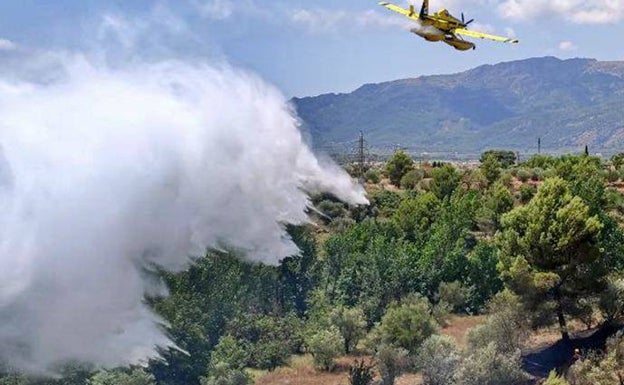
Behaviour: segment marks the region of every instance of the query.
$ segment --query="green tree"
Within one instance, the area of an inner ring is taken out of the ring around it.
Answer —
[[[489,235],[493,235],[500,227],[500,219],[503,214],[511,210],[514,205],[514,198],[510,190],[501,183],[496,181],[488,190],[484,195],[482,199],[482,205],[477,212],[476,216],[477,216],[476,220],[479,227],[482,231]]]
[[[142,369],[134,369],[132,370],[104,370],[100,371],[88,380],[88,385],[156,385],[155,377],[151,374],[146,372]]]
[[[526,161],[522,163],[522,166],[532,168],[538,167],[543,169],[547,169],[555,167],[559,160],[553,156],[547,155],[543,155],[539,154],[533,156]]]
[[[432,192],[441,200],[448,198],[453,194],[460,184],[461,180],[461,175],[452,165],[446,164],[443,167],[432,170],[432,180],[430,186],[430,191]]]
[[[275,296],[279,282],[276,268],[246,263],[229,253],[210,252],[206,257],[198,260],[189,270],[176,274],[163,274],[170,290],[170,296],[152,301],[153,308],[171,324],[170,331],[172,338],[180,348],[190,353],[189,355],[173,350],[163,353],[165,360],[152,362],[150,369],[159,383],[170,385],[196,384],[205,373],[209,363],[211,351],[225,332],[227,324],[238,315],[252,308],[258,312],[267,312],[279,306],[279,298]]]
[[[461,277],[464,286],[472,288],[468,301],[470,309],[474,312],[480,312],[488,301],[503,289],[503,283],[497,270],[498,258],[498,252],[496,247],[491,242],[480,240],[468,255],[468,261],[467,272]]]
[[[488,150],[482,154],[480,160],[483,164],[488,157],[492,157],[499,163],[501,167],[506,168],[513,166],[516,162],[516,155],[513,151],[499,150]]]
[[[395,223],[402,229],[405,234],[406,239],[422,244],[437,216],[440,206],[440,202],[433,193],[425,193],[415,198],[407,199],[402,202],[395,213],[392,218]]]
[[[233,369],[242,369],[246,367],[249,359],[248,349],[244,345],[240,343],[231,335],[227,335],[222,337],[217,345],[211,354],[210,361],[210,367],[215,367],[220,363],[226,363]]]
[[[243,343],[248,347],[249,357],[249,365],[256,368],[272,370],[286,363],[292,354],[298,351],[303,342],[303,325],[301,320],[293,315],[281,316],[249,314],[245,314],[230,320],[227,330],[232,336]]]
[[[565,314],[572,313],[580,298],[597,294],[603,290],[605,278],[609,270],[606,255],[599,246],[599,238],[603,225],[597,216],[591,216],[589,207],[578,197],[573,197],[567,183],[558,177],[546,181],[539,189],[537,194],[527,205],[517,208],[503,216],[503,229],[497,238],[497,243],[500,249],[500,268],[503,278],[511,289],[522,297],[529,308],[534,310],[551,303],[554,307],[564,340],[569,339]]]
[[[396,151],[387,163],[386,168],[386,172],[392,184],[400,188],[401,179],[410,171],[414,169],[414,163],[411,157],[406,153],[402,151]]]
[[[399,347],[404,349],[411,353],[416,353],[421,344],[428,338],[435,333],[437,329],[437,325],[431,314],[431,306],[426,298],[419,296],[413,296],[402,304],[396,303],[391,305],[378,326],[377,332],[382,342],[380,343]]]
[[[382,216],[385,217],[391,216],[401,203],[402,199],[401,195],[400,195],[395,192],[384,190],[384,191],[373,193],[371,193],[369,197],[371,210],[376,211]]]
[[[467,277],[466,272],[470,266],[469,253],[477,243],[471,231],[474,226],[474,217],[478,201],[478,195],[473,192],[464,193],[460,189],[448,199],[443,201],[436,219],[432,225],[428,236],[422,245],[415,245],[412,250],[413,255],[408,259],[415,268],[415,276],[417,287],[416,291],[425,295],[433,302],[441,282],[448,282],[459,281],[463,283]]]
[[[494,183],[501,175],[501,170],[502,166],[500,162],[495,155],[491,154],[483,159],[480,167],[484,175],[490,184]]]
[[[280,264],[279,269],[280,290],[279,292],[281,304],[285,311],[292,311],[302,316],[308,309],[307,305],[307,301],[309,294],[313,289],[317,278],[313,269],[315,265],[317,253],[317,247],[313,228],[310,226],[292,226],[288,228],[288,232],[292,239],[298,247],[300,251],[299,255],[292,256],[284,259]]]
[[[342,306],[339,306],[332,311],[330,315],[331,322],[337,329],[340,333],[344,342],[344,354],[349,354],[354,350],[358,343],[366,334],[366,321],[362,309],[358,308],[346,308]]]

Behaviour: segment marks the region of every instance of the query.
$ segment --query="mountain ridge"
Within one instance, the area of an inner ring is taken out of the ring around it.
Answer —
[[[466,71],[447,75],[431,75],[363,85],[350,93],[334,93],[292,100],[302,120],[303,128],[309,132],[315,146],[352,141],[362,130],[373,147],[401,144],[406,147],[426,148],[434,151],[480,151],[487,148],[500,147],[521,150],[534,146],[539,136],[548,148],[563,150],[589,145],[595,148],[616,150],[624,145],[624,62],[579,58],[563,60],[550,56],[480,66]]]

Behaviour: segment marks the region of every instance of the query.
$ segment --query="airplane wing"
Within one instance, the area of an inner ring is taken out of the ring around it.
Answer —
[[[383,6],[393,11],[413,19],[418,20],[419,16],[418,13],[409,10],[390,3],[388,2],[383,1],[378,4],[382,6]]]
[[[509,43],[519,43],[519,40],[512,38],[497,36],[469,30],[463,29],[456,29],[452,32],[461,35],[476,38],[493,40],[494,41]]]

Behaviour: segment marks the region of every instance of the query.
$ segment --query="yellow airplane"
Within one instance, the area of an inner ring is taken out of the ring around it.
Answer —
[[[411,32],[416,34],[422,37],[428,41],[436,42],[441,41],[459,50],[463,51],[476,48],[474,43],[464,40],[459,36],[466,36],[475,38],[488,39],[501,42],[510,43],[518,43],[520,40],[505,37],[497,36],[469,30],[466,28],[475,20],[473,19],[465,22],[463,12],[461,21],[453,16],[445,8],[433,14],[429,15],[429,0],[424,0],[421,8],[420,13],[416,13],[415,7],[411,4],[408,10],[384,1],[378,4],[393,11],[401,14],[419,23],[421,27],[411,29]]]

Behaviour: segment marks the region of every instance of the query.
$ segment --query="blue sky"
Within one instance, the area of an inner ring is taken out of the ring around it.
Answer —
[[[225,60],[254,72],[276,85],[288,96],[306,96],[329,92],[347,92],[363,84],[428,74],[451,73],[482,65],[537,56],[588,57],[604,60],[622,60],[624,56],[619,40],[624,34],[624,0],[431,0],[432,11],[444,6],[457,15],[463,10],[468,17],[477,19],[472,29],[519,37],[521,42],[518,46],[477,40],[477,51],[458,52],[443,44],[428,43],[407,31],[409,22],[377,5],[376,1],[352,0],[270,0],[5,0],[0,3],[0,55],[8,55],[15,50],[63,50],[92,52],[103,50],[118,61],[139,57],[163,59],[180,58],[187,60]],[[395,0],[398,5],[406,5],[405,0]]]

